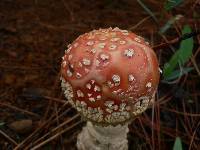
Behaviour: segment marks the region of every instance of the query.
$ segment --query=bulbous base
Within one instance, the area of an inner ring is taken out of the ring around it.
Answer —
[[[128,150],[128,142],[127,138],[128,128],[128,124],[123,125],[119,125],[115,127],[112,126],[104,127],[94,125],[90,122],[88,120],[86,127],[84,127],[80,134],[78,136],[77,142],[77,146],[78,150]]]

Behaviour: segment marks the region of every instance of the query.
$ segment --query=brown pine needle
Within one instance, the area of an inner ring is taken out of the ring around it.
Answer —
[[[39,127],[31,134],[24,140],[19,144],[18,145],[18,146],[14,148],[14,150],[18,150],[18,149],[22,148],[23,145],[32,139],[35,135],[36,134],[38,134],[41,130],[41,129],[45,128],[48,124],[55,116],[55,114],[53,114],[47,121],[40,125],[42,126]],[[67,103],[68,105],[68,102],[67,102],[64,104],[63,105],[60,109],[59,112],[66,106]]]
[[[52,100],[59,103],[64,104],[67,102],[68,102],[68,101],[61,99],[47,96],[41,96],[44,98],[48,100]]]
[[[0,102],[0,106],[4,106],[12,109],[18,111],[25,113],[32,116],[40,118],[40,115],[37,114],[23,109],[17,107],[9,104],[3,103]]]
[[[35,141],[36,142],[30,143],[32,144],[30,145],[35,144],[42,140],[46,137],[54,132],[67,124],[76,119],[81,115],[77,114],[75,116],[69,119],[62,123],[58,126],[53,129],[40,138]]]
[[[18,143],[14,140],[1,130],[0,129],[0,134],[1,134],[12,143],[15,145],[18,145]]]
[[[162,108],[164,110],[176,113],[176,114],[185,115],[183,116],[187,115],[185,116],[196,117],[200,117],[200,114],[189,113],[177,111],[173,109],[168,108],[161,106],[159,107]]]
[[[30,149],[30,150],[34,150],[38,149],[42,146],[48,143],[56,138],[62,134],[72,129],[81,123],[83,121],[78,121],[78,122],[72,125],[58,133],[51,137],[39,144]]]

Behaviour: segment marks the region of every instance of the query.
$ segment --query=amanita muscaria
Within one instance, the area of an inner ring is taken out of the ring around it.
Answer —
[[[157,58],[154,52],[149,45],[143,38],[131,32],[117,28],[109,28],[105,29],[94,30],[78,37],[73,43],[69,45],[63,57],[61,68],[61,74],[62,86],[65,96],[71,104],[88,122],[86,126],[79,135],[77,144],[79,149],[89,149],[93,150],[98,149],[102,150],[109,149],[128,149],[126,135],[128,131],[128,123],[138,115],[144,111],[152,104],[159,80],[159,67]]]

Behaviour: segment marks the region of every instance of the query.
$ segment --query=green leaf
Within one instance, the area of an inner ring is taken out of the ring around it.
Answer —
[[[175,70],[166,78],[165,78],[163,82],[177,79],[177,78],[182,76],[182,75],[186,74],[194,69],[191,67],[185,67],[187,68],[182,68],[179,70]]]
[[[183,66],[189,59],[191,57],[194,44],[193,38],[191,38],[181,41],[179,49],[178,49],[167,63],[165,63],[163,71],[164,80],[167,79],[178,65]],[[184,27],[182,31],[182,35],[187,33],[191,33],[192,32],[191,28],[188,25],[184,26]]]
[[[167,0],[164,6],[165,10],[167,10],[168,11],[181,4],[184,0]]]
[[[170,20],[168,20],[166,24],[161,28],[159,32],[162,34],[164,34],[176,21],[183,17],[183,16],[179,14],[180,15],[176,15],[175,17],[170,18]]]
[[[188,61],[192,54],[192,52],[194,44],[193,38],[188,38],[190,39],[183,40],[181,43],[179,51],[180,49],[180,57],[179,57],[181,61],[182,65],[183,64]],[[189,26],[185,26],[182,32],[182,34],[191,33],[192,31],[190,27]]]
[[[182,150],[182,148],[183,150],[181,141],[180,137],[176,137],[175,144],[174,142],[173,150]]]

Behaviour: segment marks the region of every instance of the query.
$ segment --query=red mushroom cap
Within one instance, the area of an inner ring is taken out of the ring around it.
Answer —
[[[121,30],[118,28],[103,29],[95,30],[80,36],[71,44],[68,47],[63,58],[61,68],[61,73],[62,87],[68,100],[82,115],[86,119],[98,124],[111,125],[116,125],[128,121],[132,118],[145,111],[150,104],[155,94],[159,80],[159,67],[157,58],[154,52],[143,38],[133,33],[126,30]]]

